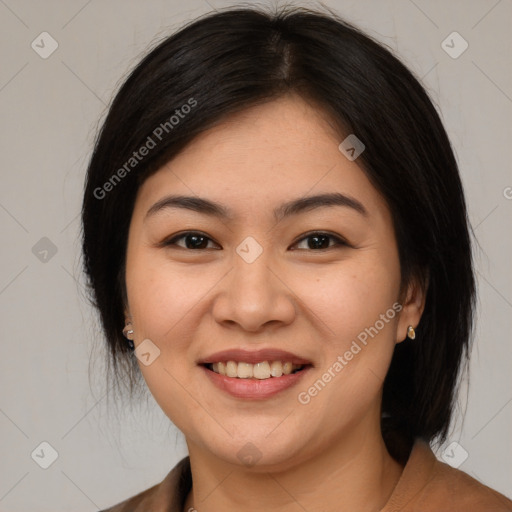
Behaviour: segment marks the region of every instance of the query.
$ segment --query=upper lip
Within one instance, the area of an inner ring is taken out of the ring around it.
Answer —
[[[311,362],[292,353],[274,348],[270,348],[268,349],[251,350],[237,349],[230,349],[214,353],[198,361],[198,364],[209,364],[219,362],[229,361],[244,362],[254,364],[266,361],[275,361],[290,362],[294,364],[304,365],[311,364]]]

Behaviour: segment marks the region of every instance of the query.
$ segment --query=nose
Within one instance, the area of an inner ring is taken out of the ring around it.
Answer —
[[[217,322],[226,326],[237,326],[243,330],[256,333],[267,329],[271,326],[277,327],[292,324],[296,314],[296,305],[295,296],[287,285],[283,275],[280,275],[277,265],[266,257],[265,250],[260,256],[250,264],[237,254],[234,258],[234,267],[222,281],[221,287],[213,305],[213,316]]]

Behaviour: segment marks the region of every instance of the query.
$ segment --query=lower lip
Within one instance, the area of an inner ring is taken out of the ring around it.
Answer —
[[[310,369],[312,367],[309,366],[296,373],[261,380],[253,378],[244,379],[225,376],[212,371],[202,365],[203,370],[214,385],[236,398],[251,399],[265,399],[273,396],[297,384]]]

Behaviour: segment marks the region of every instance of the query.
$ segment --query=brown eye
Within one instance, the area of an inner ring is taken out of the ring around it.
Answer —
[[[208,242],[213,242],[209,237],[201,233],[197,232],[185,232],[168,240],[163,243],[164,246],[177,246],[185,249],[196,250],[206,249],[212,247],[208,247]],[[183,239],[184,243],[177,243]]]
[[[299,245],[305,241],[307,241],[305,247],[299,247],[300,250],[308,249],[319,250],[323,250],[328,249],[332,247],[339,246],[347,246],[348,244],[343,240],[339,237],[328,233],[319,232],[311,233],[299,240],[296,245]],[[332,245],[330,245],[331,240],[332,241],[336,242]]]

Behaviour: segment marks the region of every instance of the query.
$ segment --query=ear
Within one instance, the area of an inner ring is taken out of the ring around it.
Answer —
[[[131,314],[129,309],[128,306],[125,306],[124,311],[125,323],[131,322]]]
[[[129,308],[125,307],[124,311],[125,323],[123,330],[123,336],[128,340],[133,341],[134,338],[133,333],[134,333],[133,328],[131,316],[129,310]]]
[[[404,294],[406,298],[401,302],[402,306],[397,327],[397,338],[396,342],[399,343],[405,340],[407,336],[407,330],[410,325],[416,329],[419,323],[425,307],[426,298],[429,282],[427,274],[423,280],[420,276],[416,276],[411,279]]]

